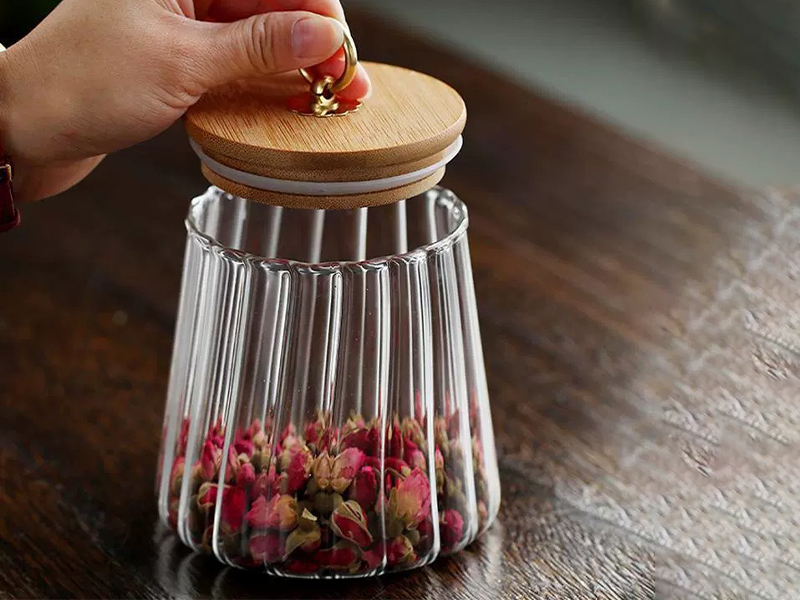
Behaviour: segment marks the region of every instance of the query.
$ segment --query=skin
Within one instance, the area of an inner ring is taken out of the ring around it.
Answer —
[[[344,69],[343,40],[344,14],[339,0],[65,0],[29,35],[0,55],[0,135],[15,167],[15,195],[20,202],[42,199],[63,192],[87,176],[110,153],[149,139],[171,126],[208,90],[240,78],[257,77],[313,66],[317,72],[339,76]],[[340,95],[356,100],[370,95],[370,81],[361,66],[356,80]]]

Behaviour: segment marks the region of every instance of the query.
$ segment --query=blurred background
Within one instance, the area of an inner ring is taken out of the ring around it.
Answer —
[[[800,3],[796,0],[491,0],[343,0],[346,7],[369,11],[404,23],[544,94],[556,98],[688,160],[733,183],[748,186],[797,184],[800,179]],[[58,0],[4,0],[0,6],[0,41],[7,45],[20,38],[54,7]]]

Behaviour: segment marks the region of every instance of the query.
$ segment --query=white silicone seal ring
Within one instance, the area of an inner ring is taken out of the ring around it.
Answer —
[[[220,163],[204,153],[198,143],[190,139],[191,146],[204,165],[218,175],[228,180],[254,189],[291,195],[314,196],[345,196],[387,191],[416,183],[423,180],[451,162],[458,155],[463,145],[463,138],[461,136],[446,150],[443,158],[435,164],[411,173],[381,179],[352,182],[308,182],[277,179],[238,170]]]

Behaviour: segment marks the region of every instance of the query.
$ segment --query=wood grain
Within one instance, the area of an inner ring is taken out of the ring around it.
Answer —
[[[184,244],[183,222],[189,199],[206,187],[179,127],[149,143],[111,157],[89,180],[62,198],[24,208],[23,228],[0,238],[0,596],[4,597],[560,599],[731,598],[783,599],[799,597],[800,408],[796,402],[800,369],[800,285],[800,195],[736,190],[549,99],[537,95],[374,18],[354,14],[349,18],[363,55],[429,71],[462,91],[471,111],[469,143],[444,180],[469,203],[471,244],[503,485],[499,524],[467,551],[412,574],[352,583],[305,583],[272,579],[220,567],[214,560],[192,555],[157,525],[154,478]]]
[[[414,172],[437,163],[462,132],[466,122],[466,110],[463,100],[453,88],[430,76],[403,68],[384,64],[363,63],[373,81],[373,94],[356,113],[340,117],[320,119],[290,113],[286,106],[287,98],[307,90],[309,84],[296,72],[262,81],[237,82],[209,93],[187,113],[184,123],[188,132],[210,157],[225,165],[268,177],[296,181],[360,181],[380,179]],[[321,208],[372,206],[397,201],[398,190],[347,197],[286,198],[283,202],[277,196],[246,188],[248,198],[282,205]],[[218,175],[213,183],[226,183]]]

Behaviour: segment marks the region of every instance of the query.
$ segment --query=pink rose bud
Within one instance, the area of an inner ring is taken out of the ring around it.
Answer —
[[[419,523],[417,527],[417,531],[420,535],[420,539],[429,539],[433,532],[433,524],[432,520],[429,515]]]
[[[391,540],[387,547],[387,563],[392,566],[405,565],[412,562],[417,558],[410,540],[404,536],[401,535]]]
[[[368,527],[365,512],[357,502],[353,500],[349,500],[336,507],[331,516],[331,528],[336,535],[342,538],[350,541],[361,547],[366,547],[370,545],[373,539]]]
[[[364,466],[354,480],[350,492],[350,498],[359,503],[365,510],[369,510],[374,504],[376,499],[378,488],[378,477],[375,470],[372,467]]]
[[[357,448],[372,458],[378,453],[380,436],[377,428],[360,428],[350,433],[343,438],[341,442],[342,449],[351,448]]]
[[[356,448],[348,448],[338,455],[333,463],[331,485],[334,490],[339,493],[343,493],[350,485],[352,481],[358,473],[363,465],[366,457],[362,451]]]
[[[330,488],[333,469],[333,461],[326,451],[318,456],[312,467],[312,474],[320,490],[326,490]]]
[[[293,451],[285,472],[287,476],[287,493],[292,494],[296,492],[304,486],[310,475],[311,467],[313,463],[313,458],[310,452],[306,449]]]
[[[399,458],[390,457],[386,457],[384,462],[387,469],[391,469],[399,473],[404,476],[411,474],[411,470],[406,462]]]
[[[217,485],[208,482],[201,485],[197,497],[197,503],[200,508],[206,510],[212,507],[216,504],[218,492]]]
[[[274,464],[270,465],[269,472],[265,471],[259,474],[254,482],[253,491],[253,495],[256,496],[260,495],[263,496],[272,497],[278,493],[278,475]]]
[[[206,441],[204,445],[201,460],[201,473],[204,479],[208,481],[212,480],[214,477],[219,464],[219,459],[220,451],[211,441]]]
[[[317,444],[318,450],[325,451],[329,450],[334,443],[336,439],[336,432],[333,428],[329,427],[324,429],[321,433],[320,437]]]
[[[224,445],[224,429],[222,425],[222,421],[220,416],[215,424],[211,426],[207,435],[207,441],[209,441],[217,448],[222,449]]]
[[[223,491],[223,495],[221,509],[221,520],[228,525],[233,532],[238,532],[241,526],[243,517],[246,509],[247,497],[246,492],[242,489],[230,487],[226,487]]]
[[[424,472],[420,469],[416,469],[396,486],[391,492],[389,500],[389,512],[404,523],[409,528],[413,528],[430,513],[431,495],[430,482]]]
[[[386,457],[401,458],[403,454],[403,443],[401,431],[398,425],[394,424],[391,429],[387,431],[386,450]]]
[[[460,438],[460,412],[457,408],[448,418],[447,424],[448,428],[448,434],[451,439],[456,439]]]
[[[384,561],[384,557],[386,550],[385,544],[382,542],[378,542],[373,548],[363,551],[362,558],[369,570],[376,569],[382,566]]]
[[[236,485],[240,488],[245,488],[256,481],[256,477],[255,470],[252,464],[248,463],[242,464],[236,477]]]
[[[255,450],[255,446],[252,440],[242,438],[238,438],[234,443],[234,448],[237,455],[244,454],[249,458],[252,457]]]
[[[437,470],[444,469],[444,458],[438,446],[437,446],[435,450],[435,467]]]
[[[332,548],[317,551],[314,556],[319,565],[329,568],[347,570],[355,566],[359,560],[357,550],[346,543],[340,543]]]
[[[441,518],[440,527],[440,532],[443,550],[450,550],[458,544],[463,534],[463,528],[464,524],[462,516],[457,510],[451,509],[444,511]]]
[[[306,424],[303,436],[306,443],[315,443],[318,441],[320,432],[322,428],[322,423],[318,420]]]
[[[379,470],[381,469],[381,459],[376,456],[367,456],[366,461],[365,459],[365,464]]]
[[[270,528],[288,531],[294,528],[297,523],[297,502],[291,495],[275,495],[268,502],[263,496],[259,496],[255,501],[246,516],[247,520],[253,528],[258,529]]]
[[[278,532],[268,532],[266,533],[253,535],[250,539],[249,546],[250,553],[254,561],[258,563],[264,563],[282,560],[284,552],[283,536]]]
[[[292,445],[297,442],[296,433],[296,429],[293,423],[289,423],[282,431],[280,435],[279,441],[283,446]],[[290,442],[287,444],[286,442]]]
[[[228,457],[225,478],[226,476],[226,482],[231,482],[235,481],[237,475],[240,468],[240,463],[239,458],[235,451],[233,447],[229,447],[228,452]]]

